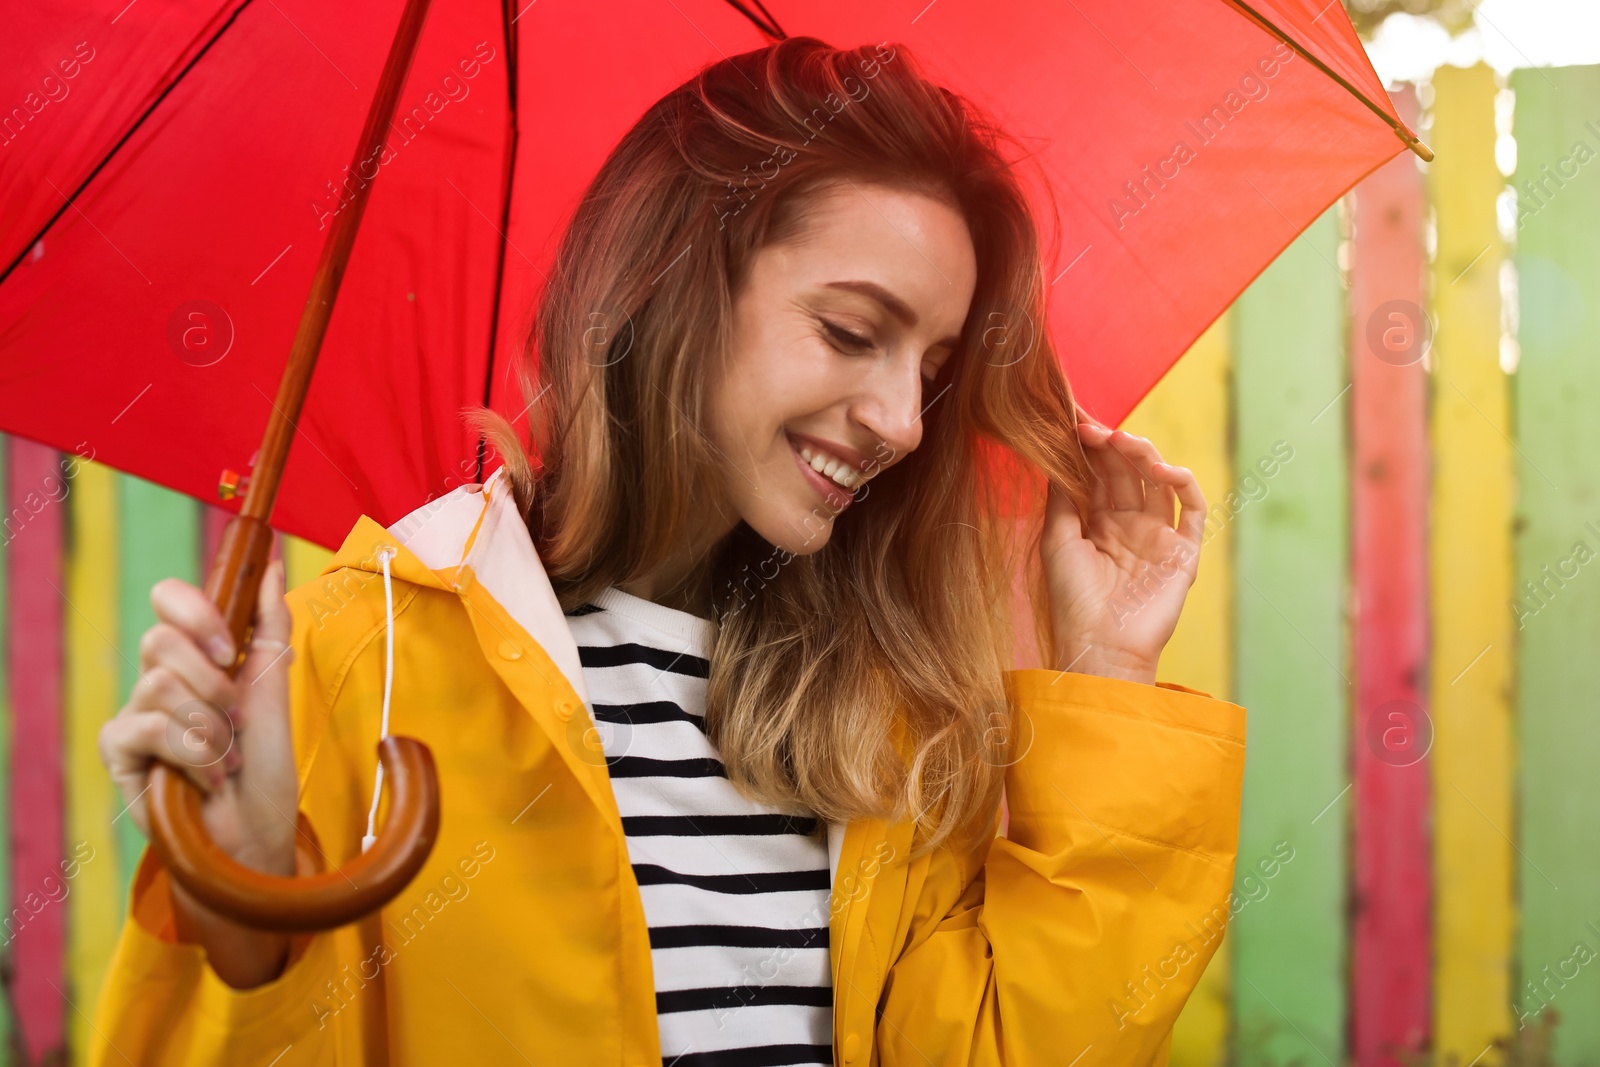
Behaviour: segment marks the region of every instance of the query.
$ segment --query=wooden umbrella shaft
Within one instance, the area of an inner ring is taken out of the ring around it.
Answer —
[[[213,843],[205,826],[199,788],[177,769],[159,761],[151,769],[149,811],[152,845],[176,883],[222,918],[257,931],[320,930],[342,925],[383,906],[409,884],[429,856],[437,836],[440,802],[436,768],[425,744],[393,735],[381,741],[378,758],[390,776],[390,815],[377,840],[340,870],[309,878],[276,878],[247,868]],[[292,439],[373,181],[385,150],[382,132],[390,126],[431,0],[407,0],[350,168],[356,179],[353,194],[333,219],[280,383],[240,515],[229,522],[207,578],[206,593],[221,610],[240,653],[232,668],[239,671],[273,535],[268,524]],[[223,930],[223,952],[273,952],[275,947]]]
[[[385,132],[391,125],[431,0],[407,0],[349,169],[355,185],[353,193],[333,218],[280,382],[239,515],[227,525],[207,579],[206,592],[223,613],[238,648],[243,649],[272,540],[269,524],[283,470],[320,350],[385,146]]]

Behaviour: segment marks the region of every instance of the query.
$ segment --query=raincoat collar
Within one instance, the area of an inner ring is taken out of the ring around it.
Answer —
[[[510,491],[509,481],[502,466],[483,483],[466,484],[423,505],[386,528],[363,514],[349,533],[324,572],[346,568],[381,574],[380,554],[386,547],[396,552],[389,566],[394,579],[422,587],[456,592],[468,606],[486,658],[533,717],[557,740],[556,746],[620,841],[624,836],[607,769],[588,715],[571,714],[578,707],[590,706],[578,651],[557,597]],[[845,844],[846,824],[833,821],[827,829],[831,881],[836,880]]]

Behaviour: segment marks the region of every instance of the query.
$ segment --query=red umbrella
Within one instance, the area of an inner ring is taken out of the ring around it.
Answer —
[[[609,148],[649,104],[704,63],[766,43],[762,25],[847,46],[888,40],[906,43],[931,74],[986,106],[1039,153],[1061,213],[1049,322],[1081,404],[1115,425],[1255,275],[1340,194],[1414,138],[1400,122],[1340,6],[1327,0],[1164,0],[1160,4],[1110,0],[804,0],[611,0],[601,3],[447,0],[429,13],[378,173],[284,477],[272,526],[334,547],[362,512],[387,525],[431,497],[479,477],[477,437],[460,423],[459,409],[488,401],[512,417],[524,408],[508,371],[562,221]],[[213,502],[224,471],[249,471],[329,226],[360,181],[346,169],[400,15],[400,0],[330,4],[300,0],[51,0],[17,9],[0,53],[0,429],[63,448]]]
[[[443,3],[422,26],[427,0],[399,4],[317,5],[284,0],[88,3],[29,9],[1,53],[0,99],[20,102],[0,123],[0,396],[0,428],[96,458],[207,500],[260,456],[244,509],[253,519],[230,529],[208,588],[243,637],[271,525],[332,546],[362,511],[387,524],[431,497],[481,475],[481,447],[459,420],[460,408],[485,402],[518,416],[513,355],[562,222],[610,147],[650,103],[705,63],[790,32],[848,45],[892,40],[914,46],[928,73],[983,105],[1035,150],[1050,188],[1034,190],[1044,218],[1059,204],[1049,323],[1082,403],[1104,422],[1117,422],[1249,280],[1346,188],[1406,146],[1431,157],[1395,114],[1346,19],[1333,3],[1170,0],[1161,6],[1099,1],[1052,11],[1017,0],[744,3],[739,0],[619,0],[610,4]],[[273,880],[228,861],[204,835],[197,793],[163,768],[153,777],[151,836],[172,874],[213,907],[273,929],[337,926],[383,903],[421,867],[437,826],[437,787],[423,746],[390,737],[382,756],[395,788],[390,824],[374,849],[319,879]]]

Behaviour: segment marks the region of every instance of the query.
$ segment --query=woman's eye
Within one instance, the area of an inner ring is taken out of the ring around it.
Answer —
[[[858,349],[870,347],[871,343],[870,339],[862,337],[843,328],[834,323],[823,320],[824,328],[837,345]]]

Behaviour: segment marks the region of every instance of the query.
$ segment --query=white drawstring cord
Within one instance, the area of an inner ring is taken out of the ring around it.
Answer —
[[[396,553],[392,548],[383,548],[378,554],[383,573],[386,611],[386,665],[382,708],[381,739],[389,737],[389,722],[394,660],[393,641],[394,624],[391,579],[389,563]],[[383,767],[380,761],[376,766],[373,796],[367,826],[367,832],[362,841],[362,852],[367,851],[376,840],[375,828],[383,780]]]

